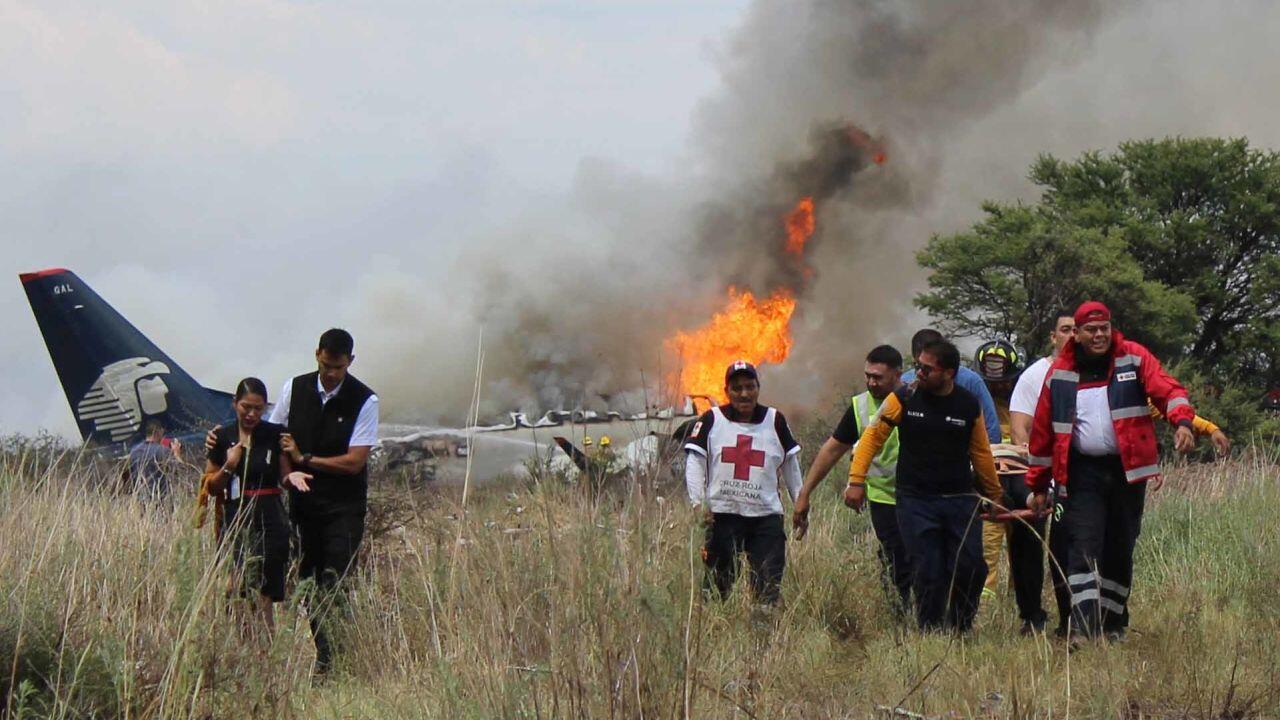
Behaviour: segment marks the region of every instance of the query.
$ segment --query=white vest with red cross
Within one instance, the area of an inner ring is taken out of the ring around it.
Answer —
[[[777,410],[770,407],[761,423],[738,423],[727,418],[717,406],[711,410],[714,416],[707,442],[708,484],[706,495],[708,508],[714,513],[729,513],[754,517],[781,514],[783,510],[779,489],[779,471],[786,457],[786,451],[776,429]]]

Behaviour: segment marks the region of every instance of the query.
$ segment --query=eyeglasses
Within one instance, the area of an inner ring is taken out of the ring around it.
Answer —
[[[918,376],[926,376],[932,373],[940,370],[940,368],[933,366],[917,363],[915,367]]]

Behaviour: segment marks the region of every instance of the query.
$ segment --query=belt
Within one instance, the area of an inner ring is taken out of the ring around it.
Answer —
[[[263,496],[282,495],[282,490],[278,486],[273,488],[251,489],[247,489],[242,492],[243,497],[254,497]]]

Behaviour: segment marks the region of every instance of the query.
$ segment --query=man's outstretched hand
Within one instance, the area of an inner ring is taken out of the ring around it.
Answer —
[[[1213,432],[1210,436],[1210,440],[1215,450],[1219,456],[1225,456],[1230,452],[1231,443],[1228,437],[1220,429]]]
[[[313,480],[313,476],[309,474],[299,471],[293,471],[286,476],[284,483],[286,485],[291,485],[302,493],[310,492],[311,488],[309,482]]]
[[[1180,453],[1187,453],[1194,449],[1196,442],[1194,434],[1189,427],[1184,425],[1178,427],[1174,436],[1174,448]]]

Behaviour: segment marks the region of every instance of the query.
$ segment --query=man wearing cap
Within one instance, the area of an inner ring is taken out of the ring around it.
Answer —
[[[1003,492],[996,473],[980,403],[976,397],[955,382],[960,365],[959,351],[949,342],[937,341],[926,344],[916,358],[917,384],[900,387],[887,396],[875,418],[858,439],[844,500],[851,507],[860,503],[871,464],[896,427],[900,449],[896,470],[896,514],[901,534],[913,566],[917,622],[921,630],[947,629],[965,632],[973,625],[986,572],[982,548],[977,490],[989,501],[999,501]],[[975,469],[981,486],[975,488]]]
[[[1157,359],[1146,347],[1127,339],[1111,325],[1111,311],[1099,301],[1085,302],[1074,312],[1075,340],[1066,344],[1050,368],[1037,405],[1030,435],[1027,483],[1033,494],[1028,504],[1034,511],[1047,507],[1050,479],[1056,479],[1058,496],[1071,498],[1063,522],[1068,538],[1066,577],[1071,595],[1072,633],[1081,637],[1121,639],[1127,627],[1134,551],[1139,533],[1148,483],[1154,491],[1161,486],[1154,422],[1147,403],[1154,405],[1175,428],[1174,449],[1186,453],[1194,447],[1193,412],[1185,389],[1165,371]]]
[[[1053,352],[1030,365],[1019,377],[1010,402],[1012,444],[1024,447],[1028,445],[1036,410],[1051,366],[1066,346],[1074,340],[1075,332],[1074,309],[1064,308],[1055,313],[1054,325],[1048,336]],[[1064,520],[1067,507],[1066,497],[1062,497],[1054,503],[1052,528],[1049,534],[1050,571],[1058,615],[1057,635],[1064,636],[1068,634],[1071,605],[1071,592],[1064,573],[1068,562],[1069,536]],[[1230,440],[1218,426],[1209,420],[1197,415],[1193,420],[1193,430],[1197,435],[1208,437],[1218,454],[1225,455],[1230,449]],[[1152,405],[1153,420],[1164,419]]]
[[[800,448],[780,411],[758,403],[760,385],[756,367],[741,359],[728,367],[725,374],[725,393],[730,402],[705,412],[694,425],[686,443],[686,481],[691,505],[702,508],[707,526],[703,555],[708,571],[705,586],[709,591],[713,585],[720,598],[727,595],[737,577],[740,553],[747,553],[753,598],[767,606],[778,602],[785,565],[785,535],[779,480],[784,482],[793,500],[803,483],[798,458]]]

